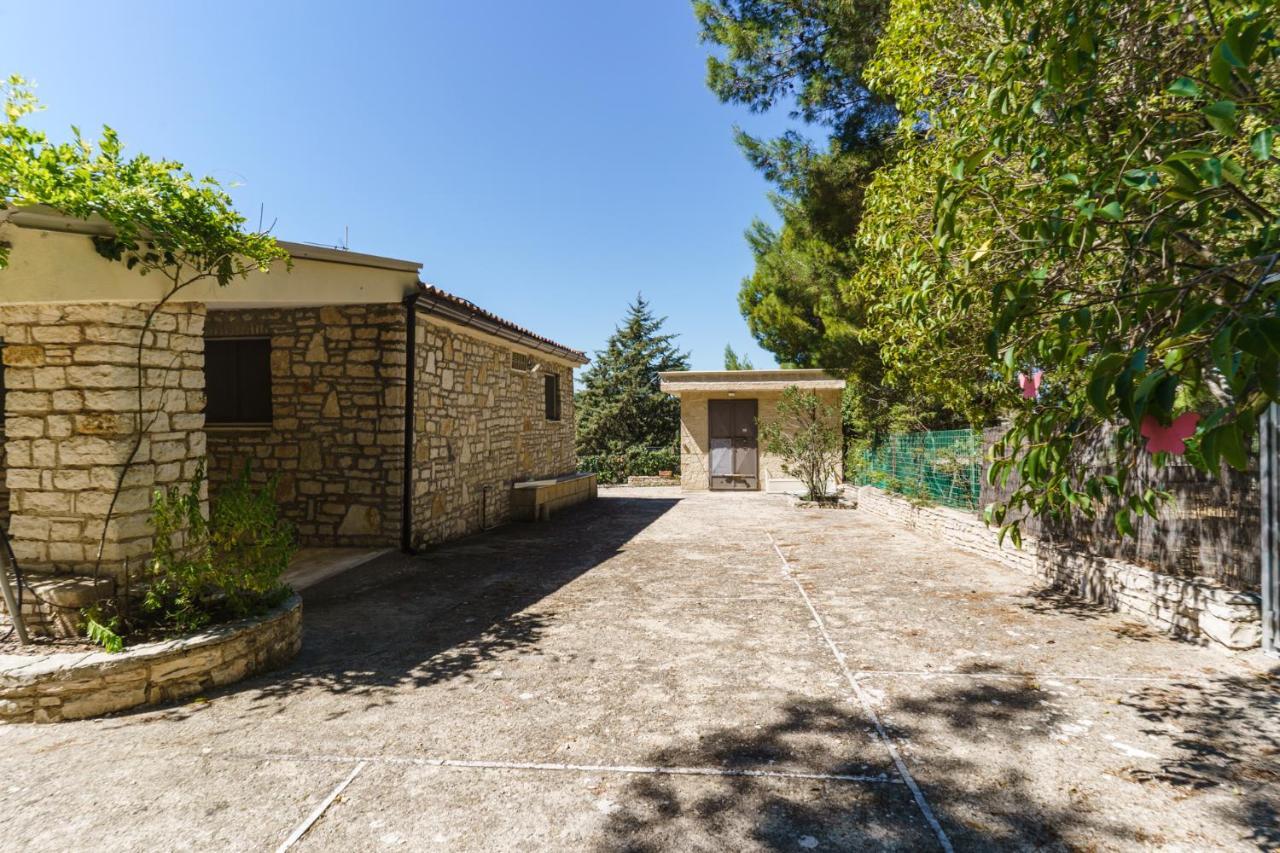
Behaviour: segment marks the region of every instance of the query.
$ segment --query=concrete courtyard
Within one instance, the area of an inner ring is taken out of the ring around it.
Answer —
[[[611,488],[595,503],[542,524],[519,524],[410,557],[391,553],[305,590],[305,649],[289,667],[178,706],[74,723],[0,727],[0,847],[7,850],[93,848],[104,850],[438,849],[442,850],[1267,849],[1280,844],[1280,672],[1262,656],[1233,656],[1164,638],[1097,608],[1037,590],[1029,579],[855,511],[801,510],[774,496]]]

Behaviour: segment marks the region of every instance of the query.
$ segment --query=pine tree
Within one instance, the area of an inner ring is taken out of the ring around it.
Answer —
[[[674,342],[678,335],[661,333],[666,318],[656,318],[642,295],[638,295],[622,322],[608,340],[605,349],[597,351],[594,363],[580,376],[584,387],[576,394],[577,430],[577,448],[580,456],[622,451],[628,448],[669,448],[674,446],[679,432],[679,401],[660,390],[658,372],[689,369],[688,354],[680,351]]]
[[[724,355],[724,369],[728,371],[750,370],[754,370],[754,367],[748,356],[744,355],[739,356],[733,348],[731,344],[726,344]]]

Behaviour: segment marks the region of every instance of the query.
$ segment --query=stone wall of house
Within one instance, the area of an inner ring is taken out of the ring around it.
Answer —
[[[0,305],[0,337],[3,341],[6,484],[8,492],[9,530],[17,557],[26,571],[83,572],[96,564],[105,524],[101,571],[122,578],[128,563],[136,567],[150,552],[149,509],[153,488],[191,480],[205,452],[203,346],[205,307],[197,303],[172,303],[161,306],[144,336],[148,303],[72,303],[56,305]],[[108,523],[108,507],[135,442],[137,447]],[[139,345],[144,386],[139,407]]]
[[[511,515],[511,485],[517,481],[565,474],[575,469],[572,368],[533,353],[537,371],[513,369],[511,346],[463,333],[433,321],[428,314],[419,312],[416,330],[413,501],[413,545],[419,546],[461,536],[506,521]],[[548,421],[544,401],[544,375],[550,371],[560,376],[561,419]]]
[[[277,309],[216,310],[209,313],[206,337],[268,337],[271,341],[272,425],[268,428],[209,428],[209,462],[211,486],[215,489],[241,473],[247,460],[255,483],[278,477],[277,494],[284,515],[295,524],[302,544],[332,546],[394,545],[399,541],[403,474],[403,422],[405,407],[405,311],[401,305],[357,305]]]
[[[1261,641],[1261,610],[1258,596],[1233,590],[1203,579],[1177,578],[1119,560],[1101,557],[1026,537],[1019,549],[1010,542],[999,543],[995,531],[971,514],[945,507],[916,505],[871,486],[846,487],[856,498],[859,509],[1030,575],[1084,599],[1106,605],[1116,611],[1137,618],[1169,634],[1203,642],[1208,641],[1230,649],[1256,648]]]
[[[7,468],[4,445],[5,444],[3,391],[0,390],[0,525],[7,530],[10,522],[10,495],[7,483],[7,476],[3,473]],[[3,377],[3,369],[2,358],[0,358],[0,377]],[[0,341],[0,356],[2,356],[2,341]]]

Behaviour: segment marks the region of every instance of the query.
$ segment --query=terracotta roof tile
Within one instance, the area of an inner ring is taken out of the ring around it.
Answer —
[[[537,348],[550,348],[567,358],[578,361],[583,364],[589,361],[584,352],[566,346],[501,317],[467,300],[432,285],[420,283],[420,293],[438,303],[442,303],[471,316],[481,318],[522,338],[545,345]]]

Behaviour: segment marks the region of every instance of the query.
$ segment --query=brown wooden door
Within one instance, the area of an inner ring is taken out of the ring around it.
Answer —
[[[708,400],[710,488],[720,490],[758,490],[758,464],[757,399],[732,400]]]

